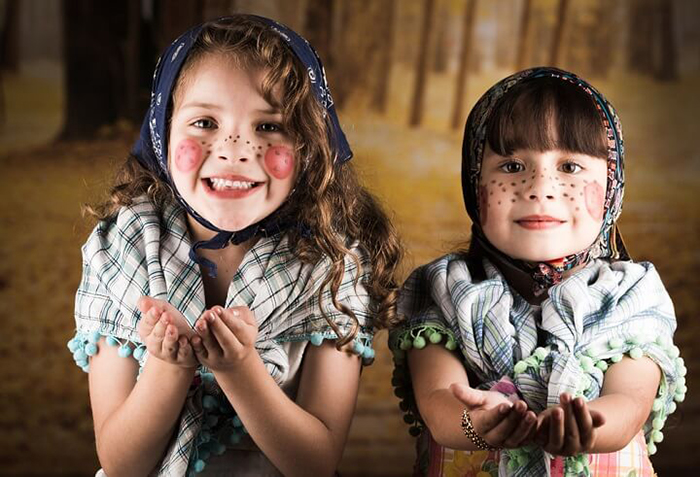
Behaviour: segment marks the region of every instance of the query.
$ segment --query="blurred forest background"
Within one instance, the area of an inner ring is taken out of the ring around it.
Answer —
[[[700,465],[700,395],[694,387],[700,372],[700,357],[691,344],[700,338],[700,324],[694,320],[698,309],[700,208],[696,196],[700,180],[700,151],[697,147],[700,75],[700,2],[693,0],[281,0],[130,0],[105,2],[85,0],[0,0],[0,359],[0,473],[4,475],[93,475],[97,466],[85,375],[76,367],[64,344],[73,334],[73,298],[81,273],[79,249],[92,226],[80,218],[79,205],[103,197],[114,171],[132,144],[147,104],[152,71],[159,51],[185,29],[196,22],[233,12],[255,13],[275,18],[307,37],[323,57],[341,120],[355,152],[355,164],[366,182],[391,211],[410,253],[402,265],[404,273],[455,247],[468,236],[469,221],[463,207],[459,179],[462,129],[469,110],[481,94],[497,80],[523,67],[548,64],[568,69],[592,81],[618,109],[625,132],[628,182],[621,226],[633,257],[655,262],[676,304],[679,329],[676,338],[688,367],[688,397],[666,427],[665,438],[653,460],[659,475],[692,475]],[[410,475],[414,449],[390,385],[392,367],[383,331],[376,339],[377,361],[363,373],[357,412],[341,467],[341,475]]]

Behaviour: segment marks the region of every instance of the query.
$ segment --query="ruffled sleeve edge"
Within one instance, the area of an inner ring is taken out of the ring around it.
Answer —
[[[107,346],[118,346],[118,355],[123,358],[133,358],[142,366],[146,357],[146,349],[145,345],[139,342],[124,338],[119,337],[106,331],[94,330],[77,330],[74,336],[67,342],[67,346],[72,355],[77,366],[81,368],[85,373],[89,372],[89,357],[96,355],[99,351],[99,342],[104,336]]]

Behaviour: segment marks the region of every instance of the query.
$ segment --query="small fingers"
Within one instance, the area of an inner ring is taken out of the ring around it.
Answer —
[[[188,340],[185,336],[180,336],[177,342],[178,351],[177,352],[177,360],[181,362],[187,362],[192,358],[193,352],[192,348]]]
[[[536,416],[533,411],[527,411],[521,418],[518,424],[515,428],[503,443],[503,447],[508,448],[515,448],[519,447],[527,440],[531,438],[537,421]]]
[[[165,331],[165,335],[162,344],[162,351],[163,355],[173,360],[177,359],[178,349],[178,335],[176,327],[172,324],[168,324]]]
[[[223,315],[225,310],[220,307],[214,307],[207,319],[212,334],[213,334],[224,353],[228,351],[236,351],[240,349],[242,345],[228,325],[231,319],[224,321]]]
[[[215,317],[211,311],[207,311],[198,321],[196,325],[196,330],[201,340],[201,344],[205,349],[208,356],[215,354],[223,354],[223,351],[216,338],[213,334],[211,328],[211,322],[215,320]]]
[[[551,453],[559,453],[563,446],[564,442],[564,412],[561,407],[557,407],[552,412],[549,421],[549,429],[548,444],[544,449]]]
[[[565,393],[560,396],[560,401],[564,409],[564,419],[565,431],[564,450],[567,455],[571,455],[579,449],[581,440],[580,441],[579,425],[577,421],[577,416],[574,410],[574,401],[571,396]]]
[[[476,429],[479,434],[490,442],[501,442],[502,439],[496,441],[492,441],[485,436],[491,433],[491,431],[507,418],[513,406],[506,403],[502,403],[490,409],[484,410],[478,412],[479,419],[478,420],[478,425],[475,424]]]
[[[204,347],[201,336],[195,334],[190,340],[191,346],[193,351],[199,360],[206,360],[208,357],[208,350]]]
[[[579,397],[573,400],[572,405],[578,426],[578,430],[580,443],[584,450],[588,450],[592,447],[594,439],[594,430],[592,416],[588,409],[588,407],[583,398]]]
[[[491,430],[484,433],[484,437],[487,441],[495,443],[496,446],[501,447],[506,446],[505,441],[509,439],[522,421],[527,411],[527,404],[523,401],[519,400],[514,402],[509,411],[505,414],[503,419],[494,426]]]

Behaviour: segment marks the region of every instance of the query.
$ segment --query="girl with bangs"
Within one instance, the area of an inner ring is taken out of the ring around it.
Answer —
[[[373,329],[395,323],[395,269],[402,256],[396,233],[375,199],[360,185],[349,162],[352,154],[341,129],[320,61],[307,42],[285,26],[263,17],[239,15],[199,25],[183,34],[167,48],[156,67],[151,101],[140,135],[105,205],[90,210],[99,221],[83,248],[83,276],[76,298],[77,335],[68,342],[77,364],[88,373],[98,455],[103,469],[98,474],[117,475],[332,475],[341,457],[357,397],[361,365],[373,361]]]
[[[406,320],[389,335],[395,363],[394,384],[412,434],[418,436],[415,475],[478,476],[541,476],[546,475],[653,476],[649,457],[663,438],[661,428],[686,393],[684,364],[672,340],[676,325],[673,305],[652,263],[631,261],[616,225],[621,210],[624,180],[623,166],[624,150],[620,125],[613,107],[590,84],[570,73],[552,68],[535,68],[514,74],[492,87],[474,106],[467,121],[463,145],[462,185],[465,204],[472,222],[472,237],[467,251],[449,254],[414,271],[402,288],[397,311]]]

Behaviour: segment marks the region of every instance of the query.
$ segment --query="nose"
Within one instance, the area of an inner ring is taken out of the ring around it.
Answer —
[[[214,151],[218,159],[226,161],[231,161],[246,162],[252,160],[256,152],[255,151],[256,147],[251,139],[242,137],[240,134],[227,134],[219,141]]]
[[[547,201],[555,199],[556,183],[556,179],[545,172],[547,171],[538,171],[536,170],[531,178],[531,182],[525,192],[525,196],[530,200],[537,201]]]

